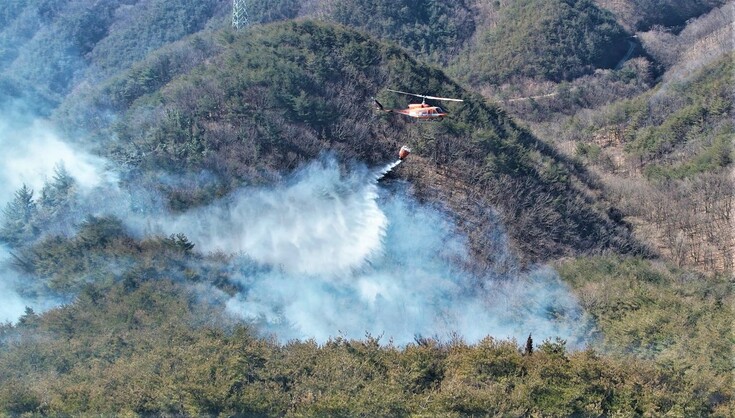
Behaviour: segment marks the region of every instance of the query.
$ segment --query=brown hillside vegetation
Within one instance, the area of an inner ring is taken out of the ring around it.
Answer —
[[[735,11],[735,5],[731,2],[700,17],[688,21],[686,26],[680,32],[675,34],[670,30],[664,27],[655,27],[648,31],[639,33],[644,48],[656,61],[663,65],[669,70],[666,74],[667,80],[687,78],[686,70],[690,72],[733,50],[733,29],[731,24]],[[672,71],[672,67],[676,67],[676,71]]]
[[[716,7],[722,6],[728,0],[594,0],[597,4],[613,12],[619,20],[628,30],[635,32],[648,29],[655,25],[662,26],[682,26],[687,20],[704,14]]]
[[[604,72],[558,87],[546,85],[546,89],[557,93],[554,97],[520,102],[503,102],[510,113],[527,121],[538,136],[547,140],[563,153],[578,159],[599,175],[605,186],[606,196],[633,226],[637,237],[677,264],[695,266],[706,271],[733,271],[733,228],[732,209],[734,196],[732,176],[733,149],[732,82],[734,76],[731,16],[734,8],[731,3],[689,22],[677,36],[657,28],[641,35],[645,49],[668,68],[653,89],[646,91],[646,85],[655,83],[647,73],[651,63],[642,57],[627,63],[618,71]]]
[[[653,103],[665,103],[669,96],[689,97],[681,104],[671,106],[672,110],[658,110],[666,115],[664,121],[649,138],[671,138],[668,145],[655,145],[655,149],[642,148],[641,138],[633,140],[634,125],[624,122],[611,129],[615,133],[610,140],[596,143],[609,155],[616,152],[623,158],[612,164],[613,171],[603,176],[620,208],[634,219],[639,234],[644,240],[655,243],[665,255],[680,265],[695,265],[710,271],[733,271],[733,218],[732,209],[735,202],[735,185],[732,180],[733,148],[729,81],[733,76],[732,55],[730,54],[696,73],[689,80],[671,79],[663,86],[660,94],[649,99]],[[686,126],[688,119],[695,121],[694,128]],[[697,94],[702,94],[705,99],[700,101]]]

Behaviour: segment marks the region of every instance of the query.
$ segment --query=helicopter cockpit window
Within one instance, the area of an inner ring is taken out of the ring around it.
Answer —
[[[446,113],[441,109],[443,108],[437,107],[436,108],[436,112],[441,113]]]

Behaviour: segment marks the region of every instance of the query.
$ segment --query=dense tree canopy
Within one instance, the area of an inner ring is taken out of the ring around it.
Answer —
[[[610,68],[621,58],[628,47],[624,30],[615,21],[610,13],[597,7],[592,0],[556,0],[552,1],[522,0],[514,2],[502,9],[496,26],[485,30],[475,47],[470,50],[467,65],[475,69],[469,77],[476,82],[500,84],[514,77],[524,77],[557,81],[569,80],[590,72],[596,68]]]
[[[362,29],[385,39],[393,41],[419,55],[439,62],[446,61],[464,47],[464,43],[474,34],[475,26],[467,1],[448,2],[431,0],[419,3],[407,0],[394,1],[373,0],[369,1],[350,1],[336,2],[331,17],[338,22],[348,26]]]
[[[8,23],[0,25],[0,66],[3,76],[29,83],[45,98],[58,101],[82,79],[96,79],[107,77],[139,60],[155,49],[189,34],[202,30],[208,22],[221,18],[229,9],[219,1],[211,0],[204,1],[118,0],[103,1],[79,0],[44,0],[25,2],[10,1],[8,5],[4,5],[0,20]]]

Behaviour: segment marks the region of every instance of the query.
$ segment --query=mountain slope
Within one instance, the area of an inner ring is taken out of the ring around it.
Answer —
[[[112,0],[103,2],[90,0],[48,0],[28,2],[10,0],[0,16],[0,80],[23,84],[25,95],[57,103],[74,87],[83,80],[93,81],[105,78],[142,58],[156,48],[204,28],[208,22],[220,20],[230,11],[228,5],[214,0],[189,0],[173,2],[161,0]],[[1,100],[6,95],[4,90],[0,95]]]
[[[647,30],[656,25],[670,27],[682,26],[687,20],[696,17],[725,4],[728,0],[628,0],[624,1],[616,0],[594,0],[597,4],[613,12],[624,26],[633,32],[643,30]]]
[[[733,7],[733,2],[689,22],[677,35],[661,28],[640,34],[643,48],[660,62],[664,71],[659,78],[650,77],[650,64],[646,58],[638,58],[613,71],[603,72],[558,87],[554,96],[537,100],[507,102],[504,107],[516,117],[527,121],[537,135],[600,175],[605,193],[620,211],[619,215],[634,225],[634,233],[668,260],[708,271],[731,271],[735,261],[733,253],[733,218],[728,210],[735,198],[735,190],[731,174],[734,155],[732,138],[733,126],[732,88],[733,68],[732,23]]]
[[[615,21],[610,13],[596,7],[591,0],[568,0],[546,1],[524,0],[515,2],[499,10],[496,24],[480,33],[476,45],[467,52],[467,63],[457,69],[456,73],[468,73],[469,80],[475,85],[479,83],[502,84],[513,78],[526,78],[555,81],[570,80],[591,72],[596,68],[611,68],[624,55],[627,48],[625,32]]]
[[[204,58],[205,64],[193,69],[181,67],[184,74],[153,84],[153,88],[130,89],[130,81],[146,71],[139,67],[108,84],[99,94],[113,98],[112,108],[124,111],[124,118],[112,126],[121,146],[114,152],[118,161],[132,163],[143,172],[162,168],[176,172],[210,170],[230,184],[267,182],[279,173],[292,170],[328,149],[344,160],[358,159],[374,165],[393,158],[398,147],[405,142],[416,148],[415,169],[398,170],[431,200],[444,201],[469,224],[484,225],[483,209],[497,207],[518,249],[531,261],[568,254],[609,249],[623,252],[642,251],[628,236],[625,229],[594,208],[591,198],[581,192],[589,187],[584,173],[520,128],[500,110],[467,93],[437,70],[418,63],[399,49],[378,44],[355,32],[309,21],[265,26],[241,34],[219,35],[225,42],[208,49],[214,55]],[[388,87],[463,97],[466,103],[448,106],[453,117],[438,124],[415,124],[395,116],[380,116],[371,110],[370,98],[377,95],[387,105],[403,105],[403,99],[382,90]],[[446,189],[452,181],[468,192],[451,197]],[[159,55],[144,64],[154,67],[163,60]],[[486,258],[491,256],[475,241],[477,251]],[[191,47],[212,42],[192,39]],[[134,91],[141,97],[125,96]],[[194,202],[179,202],[184,207]]]

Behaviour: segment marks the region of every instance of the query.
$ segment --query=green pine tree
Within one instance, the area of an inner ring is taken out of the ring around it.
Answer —
[[[9,202],[3,212],[4,217],[2,225],[0,228],[0,240],[14,247],[18,247],[38,236],[38,230],[34,222],[37,211],[37,207],[33,197],[33,190],[24,184],[15,194],[15,198]]]

